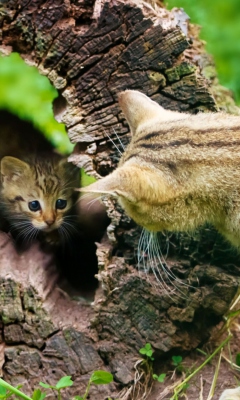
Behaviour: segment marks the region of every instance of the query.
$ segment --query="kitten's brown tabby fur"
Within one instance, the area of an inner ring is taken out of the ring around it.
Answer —
[[[205,222],[211,222],[234,246],[239,246],[240,242],[240,117],[228,115],[223,113],[211,113],[192,115],[166,110],[143,94],[137,91],[127,90],[119,95],[119,102],[131,129],[132,138],[121,159],[118,167],[114,172],[95,183],[80,190],[86,192],[108,194],[115,196],[128,215],[140,225],[151,231],[191,231]]]
[[[27,241],[31,240],[40,234],[42,234],[55,242],[57,237],[52,233],[58,230],[61,236],[68,238],[73,223],[70,214],[78,197],[74,188],[79,187],[80,180],[79,173],[79,169],[70,164],[66,160],[51,154],[51,157],[37,159],[33,159],[29,161],[24,161],[14,157],[7,156],[2,158],[1,163],[1,190],[0,194],[1,206],[1,223],[5,220],[12,232],[17,232],[17,236],[20,236]]]

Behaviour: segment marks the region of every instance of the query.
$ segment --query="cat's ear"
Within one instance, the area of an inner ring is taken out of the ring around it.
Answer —
[[[144,199],[150,204],[156,202],[162,201],[163,203],[175,197],[176,197],[175,191],[171,189],[164,174],[159,172],[157,175],[155,171],[140,165],[132,164],[130,165],[124,165],[118,168],[109,175],[86,187],[78,189],[80,192],[100,194],[108,194],[118,198],[118,197],[136,205]]]
[[[69,162],[67,157],[61,159],[58,164],[59,168],[64,170],[68,172],[69,175],[72,171],[73,175],[75,173],[80,173],[80,169],[70,161]]]
[[[80,182],[80,169],[71,162],[69,162],[67,158],[62,158],[59,162],[58,166],[60,171],[63,171],[66,176],[68,179],[70,178],[78,183],[77,186],[79,186]]]
[[[102,195],[106,194],[110,195],[114,197],[123,197],[127,199],[132,202],[136,200],[131,189],[133,187],[132,182],[134,171],[134,169],[131,170],[124,167],[117,169],[113,172],[107,176],[93,183],[88,186],[80,188],[79,190],[80,192],[97,194]]]
[[[71,168],[72,164],[68,162],[68,159],[64,157],[65,158],[61,158],[58,162],[58,165],[59,169],[67,169],[65,170],[69,169],[70,166]]]
[[[25,175],[30,171],[30,165],[25,162],[17,158],[8,156],[6,156],[2,158],[1,163],[1,175],[3,179],[11,180],[13,181],[17,180],[20,176]]]
[[[119,103],[122,110],[126,118],[131,129],[132,133],[134,133],[138,127],[154,118],[159,120],[159,122],[168,121],[186,118],[187,114],[171,111],[165,109],[157,103],[142,93],[138,91],[132,90],[127,90],[119,93]]]

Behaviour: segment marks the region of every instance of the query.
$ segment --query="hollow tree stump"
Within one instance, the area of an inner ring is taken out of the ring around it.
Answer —
[[[56,286],[54,263],[36,247],[21,255],[16,254],[10,239],[4,234],[0,235],[1,246],[0,276],[1,288],[0,306],[1,314],[1,360],[4,378],[15,384],[24,381],[28,393],[41,380],[52,384],[63,375],[71,375],[76,383],[66,396],[83,393],[90,373],[96,369],[105,369],[114,373],[115,383],[109,386],[92,387],[90,399],[114,398],[122,387],[131,387],[134,375],[134,365],[139,356],[137,351],[149,341],[156,352],[156,358],[175,350],[182,351],[191,350],[208,339],[213,329],[221,320],[237,292],[240,278],[239,256],[227,252],[227,244],[222,242],[213,229],[207,227],[191,235],[173,235],[169,238],[170,248],[167,261],[175,275],[192,286],[184,289],[184,296],[170,296],[156,283],[153,275],[137,271],[136,253],[140,230],[111,200],[105,200],[111,221],[105,237],[98,247],[100,289],[96,292],[94,304],[90,305],[83,301],[70,299]],[[60,100],[56,104],[58,119],[65,123],[71,140],[77,145],[69,160],[97,178],[106,175],[116,167],[119,155],[113,143],[118,135],[124,147],[129,142],[129,129],[117,103],[118,93],[125,89],[141,90],[165,108],[193,113],[200,111],[217,111],[217,102],[211,93],[216,93],[216,76],[211,72],[208,80],[204,75],[211,63],[185,13],[181,10],[169,11],[140,2],[113,0],[40,1],[11,0],[1,3],[1,52],[6,55],[17,50],[27,62],[38,67],[41,73],[47,75],[54,86],[59,90]],[[159,237],[163,244],[167,237]]]

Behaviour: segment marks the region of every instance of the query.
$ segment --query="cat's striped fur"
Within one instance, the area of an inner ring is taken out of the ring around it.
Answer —
[[[152,232],[167,230],[172,231],[191,231],[205,222],[211,222],[234,246],[239,246],[240,242],[240,117],[228,115],[223,113],[212,113],[192,115],[166,110],[143,94],[137,91],[127,90],[119,95],[119,102],[131,129],[132,138],[120,160],[118,167],[112,174],[81,190],[93,193],[107,193],[116,197],[128,215],[140,225]]]

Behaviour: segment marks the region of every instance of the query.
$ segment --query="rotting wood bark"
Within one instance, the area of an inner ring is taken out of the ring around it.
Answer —
[[[0,307],[2,319],[2,344],[3,375],[9,382],[18,383],[26,380],[27,391],[41,380],[52,384],[64,374],[71,375],[76,383],[66,396],[83,393],[87,378],[93,369],[108,369],[114,374],[116,383],[110,386],[94,387],[89,397],[96,400],[109,396],[114,397],[121,386],[130,386],[134,376],[134,366],[139,348],[149,341],[155,350],[157,357],[173,350],[183,351],[192,349],[208,339],[212,329],[222,318],[238,289],[240,274],[238,267],[239,257],[226,253],[227,244],[223,244],[212,229],[206,228],[191,236],[181,235],[168,237],[169,247],[168,263],[176,275],[194,287],[184,290],[188,298],[171,298],[157,285],[153,276],[137,272],[135,257],[140,231],[111,200],[105,202],[111,222],[104,240],[98,246],[99,272],[98,276],[102,289],[96,292],[94,306],[67,298],[54,284],[54,267],[38,248],[33,248],[19,257],[15,252],[9,238],[1,236],[1,254],[0,277],[2,284]],[[162,8],[154,8],[140,2],[113,0],[40,1],[10,0],[1,4],[0,22],[2,29],[0,50],[4,55],[17,50],[27,62],[37,66],[40,72],[47,75],[59,92],[61,99],[66,99],[66,107],[59,112],[58,119],[66,124],[70,139],[77,144],[70,160],[97,178],[106,175],[116,167],[119,155],[108,137],[115,141],[117,132],[124,146],[129,140],[127,124],[118,106],[117,94],[126,88],[141,90],[166,108],[194,113],[200,110],[216,110],[217,106],[212,94],[215,90],[216,76],[212,73],[208,80],[204,77],[209,62],[184,12],[169,12]],[[160,237],[163,246],[167,237]]]

